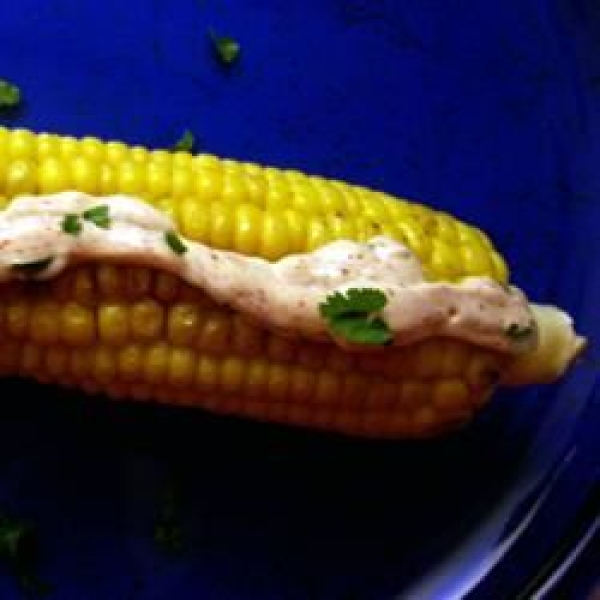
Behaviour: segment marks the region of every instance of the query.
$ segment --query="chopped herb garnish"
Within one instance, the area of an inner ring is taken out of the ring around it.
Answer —
[[[193,152],[195,144],[195,136],[190,130],[186,129],[180,138],[172,147],[172,151],[176,151]]]
[[[75,214],[68,214],[63,218],[62,225],[62,230],[66,233],[75,236],[79,235],[82,229],[82,226],[79,215]]]
[[[511,323],[505,330],[505,334],[510,338],[516,341],[519,341],[527,338],[534,333],[534,329],[533,325],[521,326],[515,323]]]
[[[182,255],[187,251],[187,247],[180,238],[174,231],[167,231],[165,234],[165,240],[167,244],[175,254]]]
[[[108,229],[111,222],[109,212],[109,205],[100,205],[90,208],[83,212],[83,218],[88,221],[91,222],[99,228]]]
[[[11,109],[17,107],[21,101],[21,94],[19,88],[13,84],[3,79],[0,79],[0,110],[5,109]]]
[[[11,562],[29,562],[37,550],[36,537],[32,523],[24,520],[11,518],[3,515],[0,518],[0,557]]]
[[[44,271],[52,262],[54,260],[53,257],[49,257],[41,259],[22,263],[16,263],[12,265],[12,269],[27,275],[35,275],[39,273]]]
[[[384,345],[392,342],[393,334],[383,319],[379,316],[379,312],[384,308],[387,302],[387,298],[381,290],[369,288],[357,289],[353,288],[346,291],[345,296],[341,291],[328,296],[325,302],[321,303],[319,307],[321,316],[327,321],[332,331],[337,335],[355,343],[375,345]]]
[[[180,526],[176,522],[169,520],[158,519],[155,524],[154,533],[154,542],[165,551],[172,554],[176,554],[181,552],[183,548],[183,533]]]
[[[227,36],[220,36],[213,31],[209,31],[209,37],[211,38],[215,52],[221,63],[226,65],[230,65],[238,59],[240,52],[240,44],[232,38]]]
[[[153,535],[155,543],[165,552],[172,555],[181,553],[184,545],[184,540],[183,529],[179,512],[181,503],[177,487],[174,482],[169,482],[162,493],[155,522]]]
[[[34,524],[28,520],[0,514],[0,558],[17,578],[24,592],[42,594],[50,591],[49,587],[37,577],[36,572],[39,560],[39,546],[37,533]]]

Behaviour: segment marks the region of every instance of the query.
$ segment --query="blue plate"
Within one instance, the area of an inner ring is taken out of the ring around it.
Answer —
[[[0,384],[0,505],[37,522],[41,543],[40,577],[51,585],[50,599],[254,599],[511,598],[558,586],[578,545],[591,537],[596,509],[600,447],[600,385],[597,348],[600,298],[600,11],[594,1],[471,2],[368,0],[137,0],[90,3],[73,0],[0,1],[0,76],[20,84],[26,103],[6,124],[75,135],[91,134],[157,147],[170,146],[187,127],[196,133],[203,151],[341,178],[421,200],[485,228],[510,261],[513,280],[535,300],[557,304],[571,312],[592,346],[585,359],[558,385],[500,393],[469,429],[427,443],[363,442],[208,416],[199,412],[111,403],[13,381]],[[153,526],[171,488],[183,537],[182,553],[172,557],[153,542]],[[241,60],[226,69],[216,60],[207,31],[238,39]],[[0,598],[21,598],[18,584],[8,571],[0,571]]]

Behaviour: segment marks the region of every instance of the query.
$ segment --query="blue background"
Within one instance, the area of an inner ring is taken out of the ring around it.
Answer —
[[[502,392],[468,430],[428,443],[361,442],[158,407],[113,404],[13,381],[0,385],[0,505],[37,522],[42,546],[41,577],[52,585],[51,599],[369,599],[390,598],[511,597],[564,558],[563,550],[580,539],[596,512],[593,491],[598,484],[600,415],[599,336],[600,255],[600,5],[592,0],[478,2],[433,0],[145,0],[86,2],[71,0],[1,0],[0,5],[0,76],[20,85],[25,107],[2,123],[73,135],[91,134],[154,147],[169,147],[186,127],[196,132],[201,150],[345,179],[423,201],[486,229],[511,264],[513,280],[535,300],[558,304],[572,313],[592,344],[585,360],[565,379],[552,387]],[[165,487],[176,488],[185,543],[182,557],[168,557],[152,541],[152,527]],[[241,61],[228,69],[216,62],[207,34],[209,27],[241,42]],[[0,570],[0,598],[21,598],[17,584],[7,571]]]

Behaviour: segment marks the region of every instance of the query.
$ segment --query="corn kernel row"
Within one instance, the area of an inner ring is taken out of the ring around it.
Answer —
[[[0,207],[20,194],[45,194],[74,189],[97,195],[120,193],[135,195],[157,206],[172,216],[183,233],[191,239],[219,247],[275,259],[290,253],[311,250],[331,240],[343,238],[363,241],[375,235],[387,235],[409,246],[420,258],[428,275],[435,279],[457,280],[469,275],[488,275],[502,281],[507,279],[506,265],[483,232],[444,213],[373,190],[298,172],[215,158],[210,155],[193,155],[127,146],[119,142],[104,142],[93,137],[77,138],[0,128]]]

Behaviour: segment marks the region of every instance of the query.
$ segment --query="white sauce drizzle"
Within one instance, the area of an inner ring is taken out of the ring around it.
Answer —
[[[170,218],[142,200],[123,195],[96,197],[74,191],[45,196],[25,196],[15,199],[0,215],[0,283],[23,278],[25,274],[14,265],[52,258],[52,262],[41,272],[26,276],[42,280],[59,275],[66,267],[88,261],[112,261],[156,268],[175,274],[191,285],[202,289],[217,302],[229,306],[265,326],[290,335],[330,341],[332,336],[319,312],[319,305],[331,294],[354,288],[378,288],[386,294],[387,303],[381,315],[394,335],[393,344],[404,345],[432,336],[455,337],[504,352],[517,353],[529,350],[536,344],[536,334],[517,341],[506,334],[508,327],[528,328],[535,324],[526,296],[516,287],[508,289],[488,277],[472,277],[456,283],[426,281],[418,259],[407,247],[387,237],[375,237],[365,243],[343,240],[330,243],[312,252],[287,256],[275,262],[217,249],[180,237],[188,250],[179,256],[165,241],[165,233],[176,229]],[[81,218],[82,230],[77,236],[63,231],[62,223],[66,214],[79,214],[100,204],[109,206],[110,228],[103,229]],[[349,347],[347,342],[337,339],[340,346]]]

